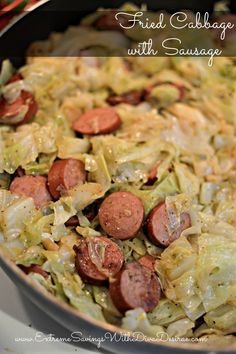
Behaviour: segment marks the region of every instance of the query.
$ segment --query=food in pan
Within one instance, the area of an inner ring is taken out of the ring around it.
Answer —
[[[69,52],[67,57],[28,57],[26,64],[16,72],[8,61],[3,62],[0,76],[1,84],[0,113],[0,170],[1,246],[9,257],[29,276],[61,300],[94,318],[112,323],[128,330],[139,330],[150,336],[165,332],[170,336],[192,337],[233,335],[236,331],[236,118],[235,113],[236,81],[235,58],[216,58],[213,66],[209,68],[207,58],[132,57],[90,56],[72,57]],[[53,34],[49,40],[33,46],[30,50],[50,48],[55,56],[58,48],[76,42],[91,40],[91,48],[96,44],[105,47],[104,41],[113,30],[122,45],[131,40],[115,25],[108,12],[101,18],[101,13],[85,19],[86,27],[72,27],[64,34]]]

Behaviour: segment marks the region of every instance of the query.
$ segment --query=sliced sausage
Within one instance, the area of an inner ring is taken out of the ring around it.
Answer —
[[[144,207],[142,201],[137,197],[133,194],[129,192],[114,192],[107,197],[103,202],[99,210],[99,218],[100,224],[104,231],[109,235],[117,239],[124,240],[132,238],[136,235],[142,225],[143,220],[144,216]]]
[[[107,103],[108,103],[113,106],[123,103],[129,104],[132,105],[138,105],[142,100],[143,96],[143,92],[141,91],[132,91],[119,95],[112,95],[107,98]]]
[[[29,197],[33,198],[36,208],[40,208],[47,205],[50,200],[51,202],[51,197],[47,189],[47,180],[45,177],[41,176],[29,176],[25,175],[20,177],[15,177],[10,186],[10,190],[11,192],[21,196]]]
[[[180,226],[173,232],[169,234],[169,227],[168,229],[169,221],[165,203],[163,202],[154,208],[151,212],[148,218],[147,223],[147,230],[150,241],[154,244],[158,246],[162,246],[166,247],[170,245],[174,241],[179,238],[183,231],[191,226],[191,222],[190,217],[188,213],[182,213],[180,217],[181,218],[180,222]]]
[[[21,74],[19,73],[15,73],[15,74],[11,76],[12,77],[8,80],[7,84],[13,83],[18,81],[23,80],[23,78]]]
[[[95,201],[95,202],[87,206],[83,211],[83,213],[90,222],[94,221],[93,220],[98,214],[99,207],[101,203],[100,201]]]
[[[119,272],[122,267],[124,259],[123,254],[121,250],[117,244],[111,240],[105,237],[90,237],[89,239],[83,240],[79,246],[73,246],[76,253],[75,262],[75,266],[77,271],[81,277],[84,281],[96,285],[100,285],[107,281],[109,277],[113,277],[117,273]]]
[[[46,280],[49,276],[49,274],[45,271],[38,265],[34,265],[34,264],[28,267],[20,265],[19,267],[24,271],[24,273],[28,274],[32,272],[35,273],[42,275]]]
[[[0,98],[0,123],[5,124],[14,125],[25,124],[31,120],[36,114],[38,109],[38,107],[33,95],[29,92],[25,91],[22,91],[20,95],[15,101],[11,103],[7,102],[4,98]],[[27,111],[23,117],[21,117],[20,113],[26,106],[27,110]]]
[[[54,199],[59,199],[62,194],[79,184],[83,184],[86,180],[86,173],[84,164],[82,161],[73,159],[66,159],[60,160],[54,162],[48,174],[48,184],[50,192]]]
[[[157,176],[159,165],[160,167],[161,161],[158,161],[150,170],[148,176],[148,181],[147,179],[146,185],[151,186],[158,180]],[[172,169],[173,171],[171,164],[168,168],[168,171],[171,172],[172,172]]]
[[[70,227],[76,227],[80,225],[79,221],[77,216],[72,216],[72,217],[68,219],[65,223],[65,226]]]
[[[155,308],[159,301],[161,293],[160,283],[156,275],[147,268],[143,266],[137,262],[132,262],[126,264],[123,268],[115,277],[114,281],[110,281],[109,292],[111,297],[114,304],[121,313],[125,313],[125,311],[137,308],[142,308],[145,312],[149,312]]]
[[[103,30],[113,30],[122,31],[124,30],[121,25],[122,24],[123,26],[127,26],[128,22],[127,16],[123,15],[119,15],[118,20],[116,20],[115,16],[117,12],[118,11],[110,10],[108,11],[103,11],[103,13],[98,19],[95,23],[95,27],[98,29]]]
[[[152,256],[150,255],[146,255],[144,256],[139,259],[138,260],[139,263],[145,267],[146,267],[153,272],[155,271],[154,267],[156,259]]]
[[[78,120],[74,121],[72,125],[73,129],[77,132],[83,134],[90,135],[105,134],[110,133],[118,129],[121,124],[121,120],[119,116],[114,109],[110,108],[96,108],[98,109],[93,109],[81,115]]]
[[[21,177],[25,175],[25,171],[20,165],[15,172],[15,173],[17,177]]]
[[[90,221],[88,222],[92,222],[95,217],[96,217],[98,213],[98,209],[100,204],[101,203],[97,201],[93,203],[86,207],[83,211],[84,216]],[[67,221],[65,224],[67,226],[72,227],[76,227],[80,225],[78,217],[76,215],[67,220],[69,221]]]
[[[148,176],[148,180],[146,184],[151,186],[152,185],[157,181],[157,180],[158,164],[157,164],[153,166],[149,172]]]
[[[100,203],[100,202],[97,201],[87,206],[83,211],[84,216],[90,221],[88,222],[92,222],[95,217],[97,216]],[[65,224],[66,226],[75,227],[79,226],[80,224],[77,216],[72,216]]]
[[[173,82],[173,86],[175,86],[179,91],[179,101],[183,101],[185,99],[186,91],[185,87],[184,86],[179,84],[174,84]]]
[[[28,110],[23,120],[20,124],[25,124],[31,120],[36,114],[38,110],[38,106],[32,93],[26,91],[22,91],[21,93],[21,97],[24,104],[28,106]]]

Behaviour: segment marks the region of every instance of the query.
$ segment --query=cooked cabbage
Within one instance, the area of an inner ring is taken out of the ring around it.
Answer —
[[[236,251],[235,230],[231,226],[217,221],[211,217],[215,222],[214,233],[203,233],[197,237],[192,244],[184,237],[182,237],[169,246],[169,248],[162,253],[160,261],[156,263],[156,270],[160,277],[166,296],[174,303],[181,306],[186,315],[191,319],[195,320],[205,314],[206,323],[214,328],[218,328],[228,333],[232,332],[232,327],[234,319],[228,320],[233,316],[236,309],[235,305],[236,269]],[[220,325],[213,325],[213,318],[217,315],[222,316],[220,320]],[[209,226],[203,223],[203,229],[207,229]],[[232,228],[232,234],[226,232]]]

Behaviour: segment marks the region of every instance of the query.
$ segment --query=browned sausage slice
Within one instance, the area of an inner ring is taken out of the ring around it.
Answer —
[[[117,105],[121,103],[124,103],[132,105],[137,105],[142,101],[143,93],[142,91],[132,91],[119,95],[112,95],[107,98],[107,103],[108,103],[113,106]]]
[[[179,91],[179,101],[183,101],[185,99],[186,93],[186,88],[182,85],[178,84],[174,84],[173,82],[173,86],[175,86]]]
[[[21,95],[22,101],[23,99],[24,104],[28,106],[28,110],[23,120],[20,124],[25,124],[31,120],[36,114],[38,110],[38,106],[33,95],[30,92],[22,91]]]
[[[159,164],[155,164],[151,169],[149,172],[148,176],[148,180],[146,184],[148,185],[152,185],[157,181],[157,177],[158,167]]]
[[[96,108],[98,109],[93,109],[87,112],[80,116],[78,120],[74,121],[72,126],[75,131],[83,134],[90,135],[105,134],[110,133],[118,129],[121,124],[121,120],[119,116],[114,109],[110,108]]]
[[[98,213],[99,204],[97,201],[87,206],[83,211],[84,216],[91,222],[92,222],[95,217],[96,217]],[[76,227],[80,225],[79,221],[77,216],[72,216],[71,218],[66,221],[65,225],[71,227]]]
[[[17,177],[21,177],[25,175],[25,171],[20,165],[15,172],[15,173]]]
[[[75,266],[77,271],[81,277],[84,281],[96,285],[100,285],[107,281],[109,277],[113,277],[117,273],[119,272],[123,264],[123,254],[121,250],[117,244],[111,240],[105,237],[91,237],[87,240],[83,240],[79,246],[73,246],[76,253],[75,262]]]
[[[45,271],[38,265],[32,264],[34,265],[32,265],[28,267],[20,265],[19,267],[27,274],[32,273],[30,272],[36,273],[42,275],[46,280],[49,276],[49,274]]]
[[[109,292],[111,297],[114,304],[121,313],[123,313],[128,310],[138,308],[143,308],[145,312],[149,312],[155,308],[159,301],[161,292],[160,284],[158,279],[156,275],[147,268],[143,266],[137,262],[133,262],[125,265],[123,269],[116,275],[114,281],[110,281]]]
[[[191,226],[191,222],[190,217],[188,213],[182,213],[181,216],[180,224],[179,228],[170,234],[168,230],[169,221],[166,209],[165,203],[161,203],[152,210],[148,218],[147,222],[147,226],[148,236],[151,242],[156,245],[160,246],[164,246],[166,247],[170,245],[174,241],[179,238],[183,231]]]
[[[13,83],[18,81],[23,80],[23,78],[21,74],[19,73],[15,73],[15,74],[11,76],[12,77],[8,80],[7,84]]]
[[[62,194],[79,184],[83,184],[86,179],[86,173],[84,164],[82,161],[73,159],[65,159],[63,160],[59,160],[54,162],[49,172],[48,177],[48,184],[50,192],[54,199],[59,199]]]
[[[162,161],[159,161],[155,163],[150,170],[148,176],[148,181],[147,179],[146,185],[150,186],[154,184],[158,179],[157,175],[159,166],[160,166],[161,162]],[[172,170],[171,164],[168,168],[168,171],[171,172]]]
[[[90,222],[92,222],[94,219],[98,214],[98,210],[101,203],[100,201],[96,201],[86,207],[83,211],[83,213]]]
[[[72,217],[68,219],[65,223],[65,226],[70,227],[76,227],[80,225],[79,221],[77,216],[72,216]]]
[[[49,193],[47,189],[47,181],[45,177],[41,176],[30,176],[24,175],[26,176],[17,177],[13,180],[10,186],[10,191],[21,196],[29,197],[33,198],[36,208],[40,208],[47,205],[50,200],[51,202],[51,198]]]
[[[33,118],[37,112],[38,108],[38,107],[33,95],[30,92],[22,91],[20,96],[13,102],[9,103],[3,98],[0,99],[0,123],[5,124],[14,125],[25,124]],[[23,118],[19,118],[18,116],[24,107],[27,107],[27,111],[24,116]]]
[[[108,11],[103,11],[103,13],[98,19],[95,23],[96,28],[102,30],[112,30],[123,31],[123,29],[121,25],[120,24],[124,25],[122,26],[127,26],[128,22],[128,20],[127,16],[123,15],[119,15],[118,20],[116,20],[115,16],[117,12],[118,11],[110,10],[106,10]]]
[[[145,267],[146,267],[153,272],[155,271],[154,267],[156,259],[150,255],[146,255],[144,256],[139,259],[138,260],[139,263]]]
[[[142,201],[137,197],[133,194],[129,192],[114,192],[107,197],[103,202],[99,210],[99,218],[100,224],[103,229],[109,235],[117,239],[124,240],[132,238],[136,235],[140,228],[142,224],[144,216],[144,209]]]

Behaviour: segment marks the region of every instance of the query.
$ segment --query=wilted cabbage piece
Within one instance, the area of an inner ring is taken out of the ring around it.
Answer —
[[[143,335],[149,336],[158,339],[158,335],[159,333],[163,333],[164,331],[163,327],[156,325],[151,325],[149,321],[148,322],[147,314],[140,308],[138,308],[134,310],[127,311],[125,316],[122,321],[122,328],[128,330],[138,333],[140,332]]]
[[[185,314],[191,319],[195,320],[203,315],[209,327],[218,329],[227,333],[231,333],[235,321],[234,314],[236,309],[235,305],[236,267],[236,241],[233,235],[221,233],[221,224],[216,225],[215,233],[203,233],[195,240],[197,244],[192,244],[183,237],[176,241],[166,250],[162,253],[160,261],[156,265],[156,269],[160,276],[165,293],[169,299],[182,308]],[[218,319],[219,315],[219,320],[214,320],[214,315]],[[224,228],[227,230],[227,223]],[[236,230],[234,228],[234,235]]]

